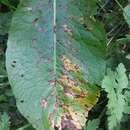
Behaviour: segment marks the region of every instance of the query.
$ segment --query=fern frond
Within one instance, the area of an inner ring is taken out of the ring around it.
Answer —
[[[3,113],[3,115],[0,115],[0,130],[10,130],[9,127],[9,115],[8,117],[7,113]]]
[[[127,103],[125,107],[125,112],[123,113],[128,114],[130,114],[130,82],[128,83],[128,87],[124,93],[125,95],[125,99]],[[129,82],[130,81],[130,76],[129,74]]]
[[[106,75],[102,83],[102,89],[103,87],[108,94],[107,96],[109,100],[108,101],[107,107],[108,109],[107,108],[108,122],[108,126],[109,130],[118,129],[117,127],[121,126],[120,125],[121,120],[124,112],[125,111],[125,107],[127,103],[125,99],[125,95],[123,94],[123,90],[127,88],[128,86],[128,79],[125,72],[126,72],[126,70],[123,64],[121,64],[123,63],[119,64],[115,72],[111,71],[108,72],[107,77]]]
[[[88,121],[87,126],[83,129],[86,130],[97,130],[97,129],[99,126],[100,120],[98,119],[93,119],[95,120],[90,121],[92,120]]]

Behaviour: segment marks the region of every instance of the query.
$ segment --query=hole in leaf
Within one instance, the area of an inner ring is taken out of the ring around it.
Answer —
[[[25,101],[23,100],[19,101],[22,103]]]
[[[12,64],[11,66],[14,68],[15,68],[15,65]]]
[[[24,77],[23,73],[22,75],[21,73],[21,77]]]
[[[13,61],[13,63],[16,63],[16,61]]]

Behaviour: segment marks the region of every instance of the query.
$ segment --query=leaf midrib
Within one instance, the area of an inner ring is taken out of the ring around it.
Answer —
[[[53,20],[53,25],[54,27],[53,27],[54,29],[53,29],[53,36],[54,36],[54,39],[53,39],[54,41],[53,42],[54,42],[54,74],[55,74],[55,76],[56,76],[56,56],[57,54],[56,54],[56,32],[55,32],[55,28],[56,28],[56,0],[54,0],[53,7],[54,10],[53,11],[54,11],[54,20]],[[56,78],[56,77],[55,77]]]

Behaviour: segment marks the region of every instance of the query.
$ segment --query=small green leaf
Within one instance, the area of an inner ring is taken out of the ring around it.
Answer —
[[[3,101],[7,101],[7,97],[4,95],[0,95],[0,102]]]
[[[125,57],[128,59],[130,59],[130,54],[129,54]]]
[[[123,45],[126,44],[130,44],[130,35],[125,35],[125,37],[123,38],[118,39],[117,41],[118,43]]]
[[[124,8],[124,13],[123,14],[126,21],[130,28],[130,4],[128,5]]]

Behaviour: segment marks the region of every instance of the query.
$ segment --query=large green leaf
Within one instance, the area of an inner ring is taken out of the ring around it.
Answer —
[[[8,42],[8,46],[6,54],[6,65],[9,78],[16,99],[17,105],[20,111],[33,125],[33,126],[39,130],[43,130],[45,128],[42,114],[47,116],[42,109],[47,109],[48,117],[51,125],[54,120],[54,124],[59,127],[65,127],[77,130],[84,125],[88,112],[98,100],[99,90],[93,83],[100,84],[105,72],[105,70],[106,40],[105,33],[102,25],[93,18],[96,11],[90,12],[91,17],[86,13],[91,6],[93,9],[96,4],[94,0],[87,2],[84,0],[43,0],[45,1],[37,0],[27,0],[21,2],[13,18],[12,25]],[[67,119],[68,114],[71,118]]]

